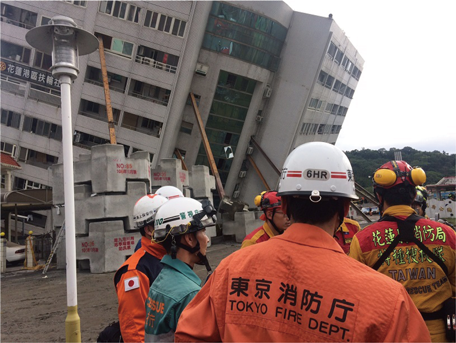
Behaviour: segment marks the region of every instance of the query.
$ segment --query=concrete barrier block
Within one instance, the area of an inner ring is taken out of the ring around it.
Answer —
[[[151,171],[152,176],[152,180],[153,192],[160,187],[169,185],[174,186],[178,188],[182,191],[184,187],[189,185],[189,178],[188,171],[182,170],[181,161],[176,159],[162,159],[157,167]]]
[[[126,190],[125,173],[129,168],[129,164],[127,164],[124,154],[124,149],[122,145],[103,144],[103,145],[92,146],[91,172],[92,182],[92,189],[94,193],[125,192]]]
[[[209,169],[207,166],[199,165],[193,165],[190,175],[190,183],[193,189],[193,193],[195,198],[212,198],[212,194],[211,190],[215,188],[215,178],[209,174]]]
[[[85,160],[81,160],[74,162],[74,181],[76,184],[79,183],[90,183],[91,181],[91,160],[89,159],[83,159]],[[86,155],[90,157],[92,155]]]
[[[242,242],[247,234],[247,232],[251,232],[255,229],[263,224],[263,221],[258,221],[255,217],[255,212],[236,212],[234,215],[235,219],[234,221],[238,224],[235,228],[235,239],[238,243]]]
[[[53,185],[52,193],[53,197],[53,203],[56,205],[65,203],[64,202],[64,189],[63,168],[63,164],[55,164],[50,167],[52,171]]]

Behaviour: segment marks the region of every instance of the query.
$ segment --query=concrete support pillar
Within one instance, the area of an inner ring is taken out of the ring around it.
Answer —
[[[26,263],[25,267],[27,268],[31,268],[35,267],[34,245],[34,238],[32,235],[32,230],[31,232],[30,230],[29,235],[26,239]]]
[[[0,273],[4,273],[6,270],[6,242],[5,233],[3,232],[1,233],[0,242]]]

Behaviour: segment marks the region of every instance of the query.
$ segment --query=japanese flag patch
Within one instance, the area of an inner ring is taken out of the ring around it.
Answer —
[[[129,278],[124,281],[124,287],[126,292],[132,290],[139,288],[139,280],[138,276],[134,276],[134,277]]]

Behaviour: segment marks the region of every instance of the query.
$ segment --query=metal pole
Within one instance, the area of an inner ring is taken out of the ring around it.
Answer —
[[[65,237],[66,245],[66,267],[67,271],[66,275],[67,285],[67,317],[65,322],[66,334],[66,342],[81,342],[80,319],[77,310],[77,288],[76,265],[76,250],[75,227],[74,179],[73,170],[73,149],[72,140],[73,134],[72,130],[71,97],[71,77],[66,75],[60,75],[61,93],[62,135],[63,157],[64,180],[65,217],[66,229]]]

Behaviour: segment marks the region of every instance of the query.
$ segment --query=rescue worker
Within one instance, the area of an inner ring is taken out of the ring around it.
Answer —
[[[295,148],[285,161],[277,192],[282,200],[282,210],[290,217],[291,224],[283,234],[246,249],[240,249],[224,259],[218,266],[206,284],[181,314],[175,336],[177,342],[208,341],[212,342],[229,341],[280,342],[293,341],[372,342],[378,341],[393,342],[430,341],[428,330],[422,318],[404,288],[396,282],[348,257],[332,236],[348,212],[350,199],[356,199],[352,168],[348,159],[340,149],[330,144],[321,142],[310,142]]]
[[[156,194],[164,197],[169,200],[181,197],[184,197],[183,193],[177,187],[171,186],[162,186],[154,193]],[[138,241],[137,245],[135,247],[135,253],[141,246],[141,241]]]
[[[174,341],[174,334],[180,314],[186,306],[190,302],[200,289],[201,281],[193,270],[194,264],[204,264],[209,272],[211,271],[206,255],[209,239],[205,233],[206,227],[215,225],[216,212],[208,201],[203,204],[195,199],[182,197],[169,201],[157,210],[155,225],[154,240],[165,248],[167,253],[161,261],[163,268],[160,274],[150,288],[145,305],[146,310],[145,325],[145,342]]]
[[[144,321],[146,313],[144,305],[151,285],[162,269],[160,261],[167,251],[161,245],[152,243],[153,226],[156,211],[160,206],[169,200],[161,196],[153,194],[142,196],[136,203],[133,212],[133,220],[135,224],[135,228],[140,230],[142,247],[127,259],[124,263],[117,271],[114,277],[114,282],[118,298],[118,315],[122,337],[124,342],[144,342]]]
[[[428,194],[426,188],[423,186],[416,186],[416,195],[414,201],[413,199],[412,207],[415,211],[417,215],[424,217],[428,219],[430,218],[426,215],[426,213]]]
[[[349,256],[369,266],[403,285],[408,292],[424,319],[434,342],[445,342],[445,327],[444,314],[440,312],[445,301],[455,295],[455,252],[456,236],[454,230],[443,224],[416,215],[411,205],[416,195],[416,186],[420,185],[425,182],[426,178],[425,172],[420,168],[413,168],[404,161],[389,161],[376,170],[373,176],[373,182],[374,192],[380,204],[381,217],[379,221],[366,227],[355,236],[351,244]]]
[[[266,241],[272,237],[283,233],[290,224],[288,217],[281,211],[281,198],[278,196],[276,191],[267,191],[263,192],[255,198],[255,206],[260,207],[263,212],[260,219],[266,222],[264,224],[247,235],[242,243],[241,249],[242,248],[258,243]]]
[[[357,232],[361,230],[360,224],[356,221],[345,216],[343,222],[335,232],[334,237],[345,253],[348,254],[351,242],[354,236]]]

